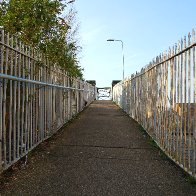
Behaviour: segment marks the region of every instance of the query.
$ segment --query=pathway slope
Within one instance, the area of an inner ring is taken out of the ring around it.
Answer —
[[[33,151],[28,159],[27,167],[23,168],[14,168],[10,175],[9,171],[4,174],[6,176],[2,181],[1,186],[0,195],[62,195],[75,196],[80,195],[91,196],[95,195],[100,196],[123,196],[121,195],[148,196],[168,195],[175,196],[191,196],[196,195],[196,187],[187,182],[185,173],[178,167],[168,159],[162,157],[160,151],[149,144],[148,140],[142,133],[138,124],[124,113],[120,108],[110,101],[94,101],[91,105],[78,115],[79,116],[57,134],[47,141],[46,141]]]

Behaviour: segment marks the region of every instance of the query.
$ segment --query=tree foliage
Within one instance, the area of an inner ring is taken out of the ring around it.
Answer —
[[[60,67],[64,70],[72,74],[70,75],[82,77],[82,69],[78,65],[77,54],[80,48],[77,44],[77,40],[75,40],[74,33],[76,30],[75,25],[72,23],[75,19],[75,13],[72,9],[68,9],[68,4],[74,2],[72,1],[68,2],[60,0],[3,0],[0,5],[0,26],[3,26],[5,30],[9,32],[18,36],[24,43],[32,46],[39,49],[46,54],[50,61]],[[64,16],[62,14],[66,12],[68,13]]]

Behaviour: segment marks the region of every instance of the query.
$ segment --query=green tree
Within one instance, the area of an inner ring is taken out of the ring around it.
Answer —
[[[8,0],[3,0],[0,6],[0,26],[3,26],[5,30],[9,32],[18,36],[24,43],[32,46],[39,49],[46,54],[50,61],[54,64],[60,66],[63,70],[68,72],[72,75],[82,77],[82,69],[78,65],[77,54],[80,48],[77,44],[77,42],[74,37],[74,33],[72,33],[76,30],[72,28],[73,22],[75,19],[75,13],[72,8],[70,11],[65,9],[68,9],[68,4],[74,2],[72,1],[67,2],[60,0]],[[67,15],[63,16],[61,14],[67,10]]]

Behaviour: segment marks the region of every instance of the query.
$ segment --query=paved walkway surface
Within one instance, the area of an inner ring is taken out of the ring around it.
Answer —
[[[29,155],[27,167],[20,166],[11,168],[12,170],[5,173],[1,183],[0,195],[64,195],[73,196],[77,195],[94,196],[92,195],[103,196],[142,195],[146,196],[150,195],[159,196],[161,195],[182,196],[196,195],[196,187],[190,184],[186,179],[185,173],[173,163],[167,159],[162,157],[160,151],[156,148],[149,144],[148,139],[142,134],[140,126],[110,101],[95,101],[86,109],[72,122],[56,135],[41,145]]]

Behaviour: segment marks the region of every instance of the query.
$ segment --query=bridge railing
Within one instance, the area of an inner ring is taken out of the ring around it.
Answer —
[[[95,87],[84,81],[70,77],[61,71],[58,67],[52,66],[50,62],[38,51],[28,46],[26,46],[16,38],[0,29],[0,173],[29,152],[31,150],[41,142],[52,135],[58,130],[68,121],[79,112],[88,104],[95,99]]]
[[[196,45],[195,40],[195,33],[194,29],[191,35],[189,32],[188,39],[186,36],[166,52],[155,58],[149,65],[142,69],[140,73],[135,74],[114,86],[113,91],[113,100],[134,119],[140,123],[143,127],[152,137],[163,151],[172,159],[185,170],[195,177],[196,177],[196,58],[195,49]]]

